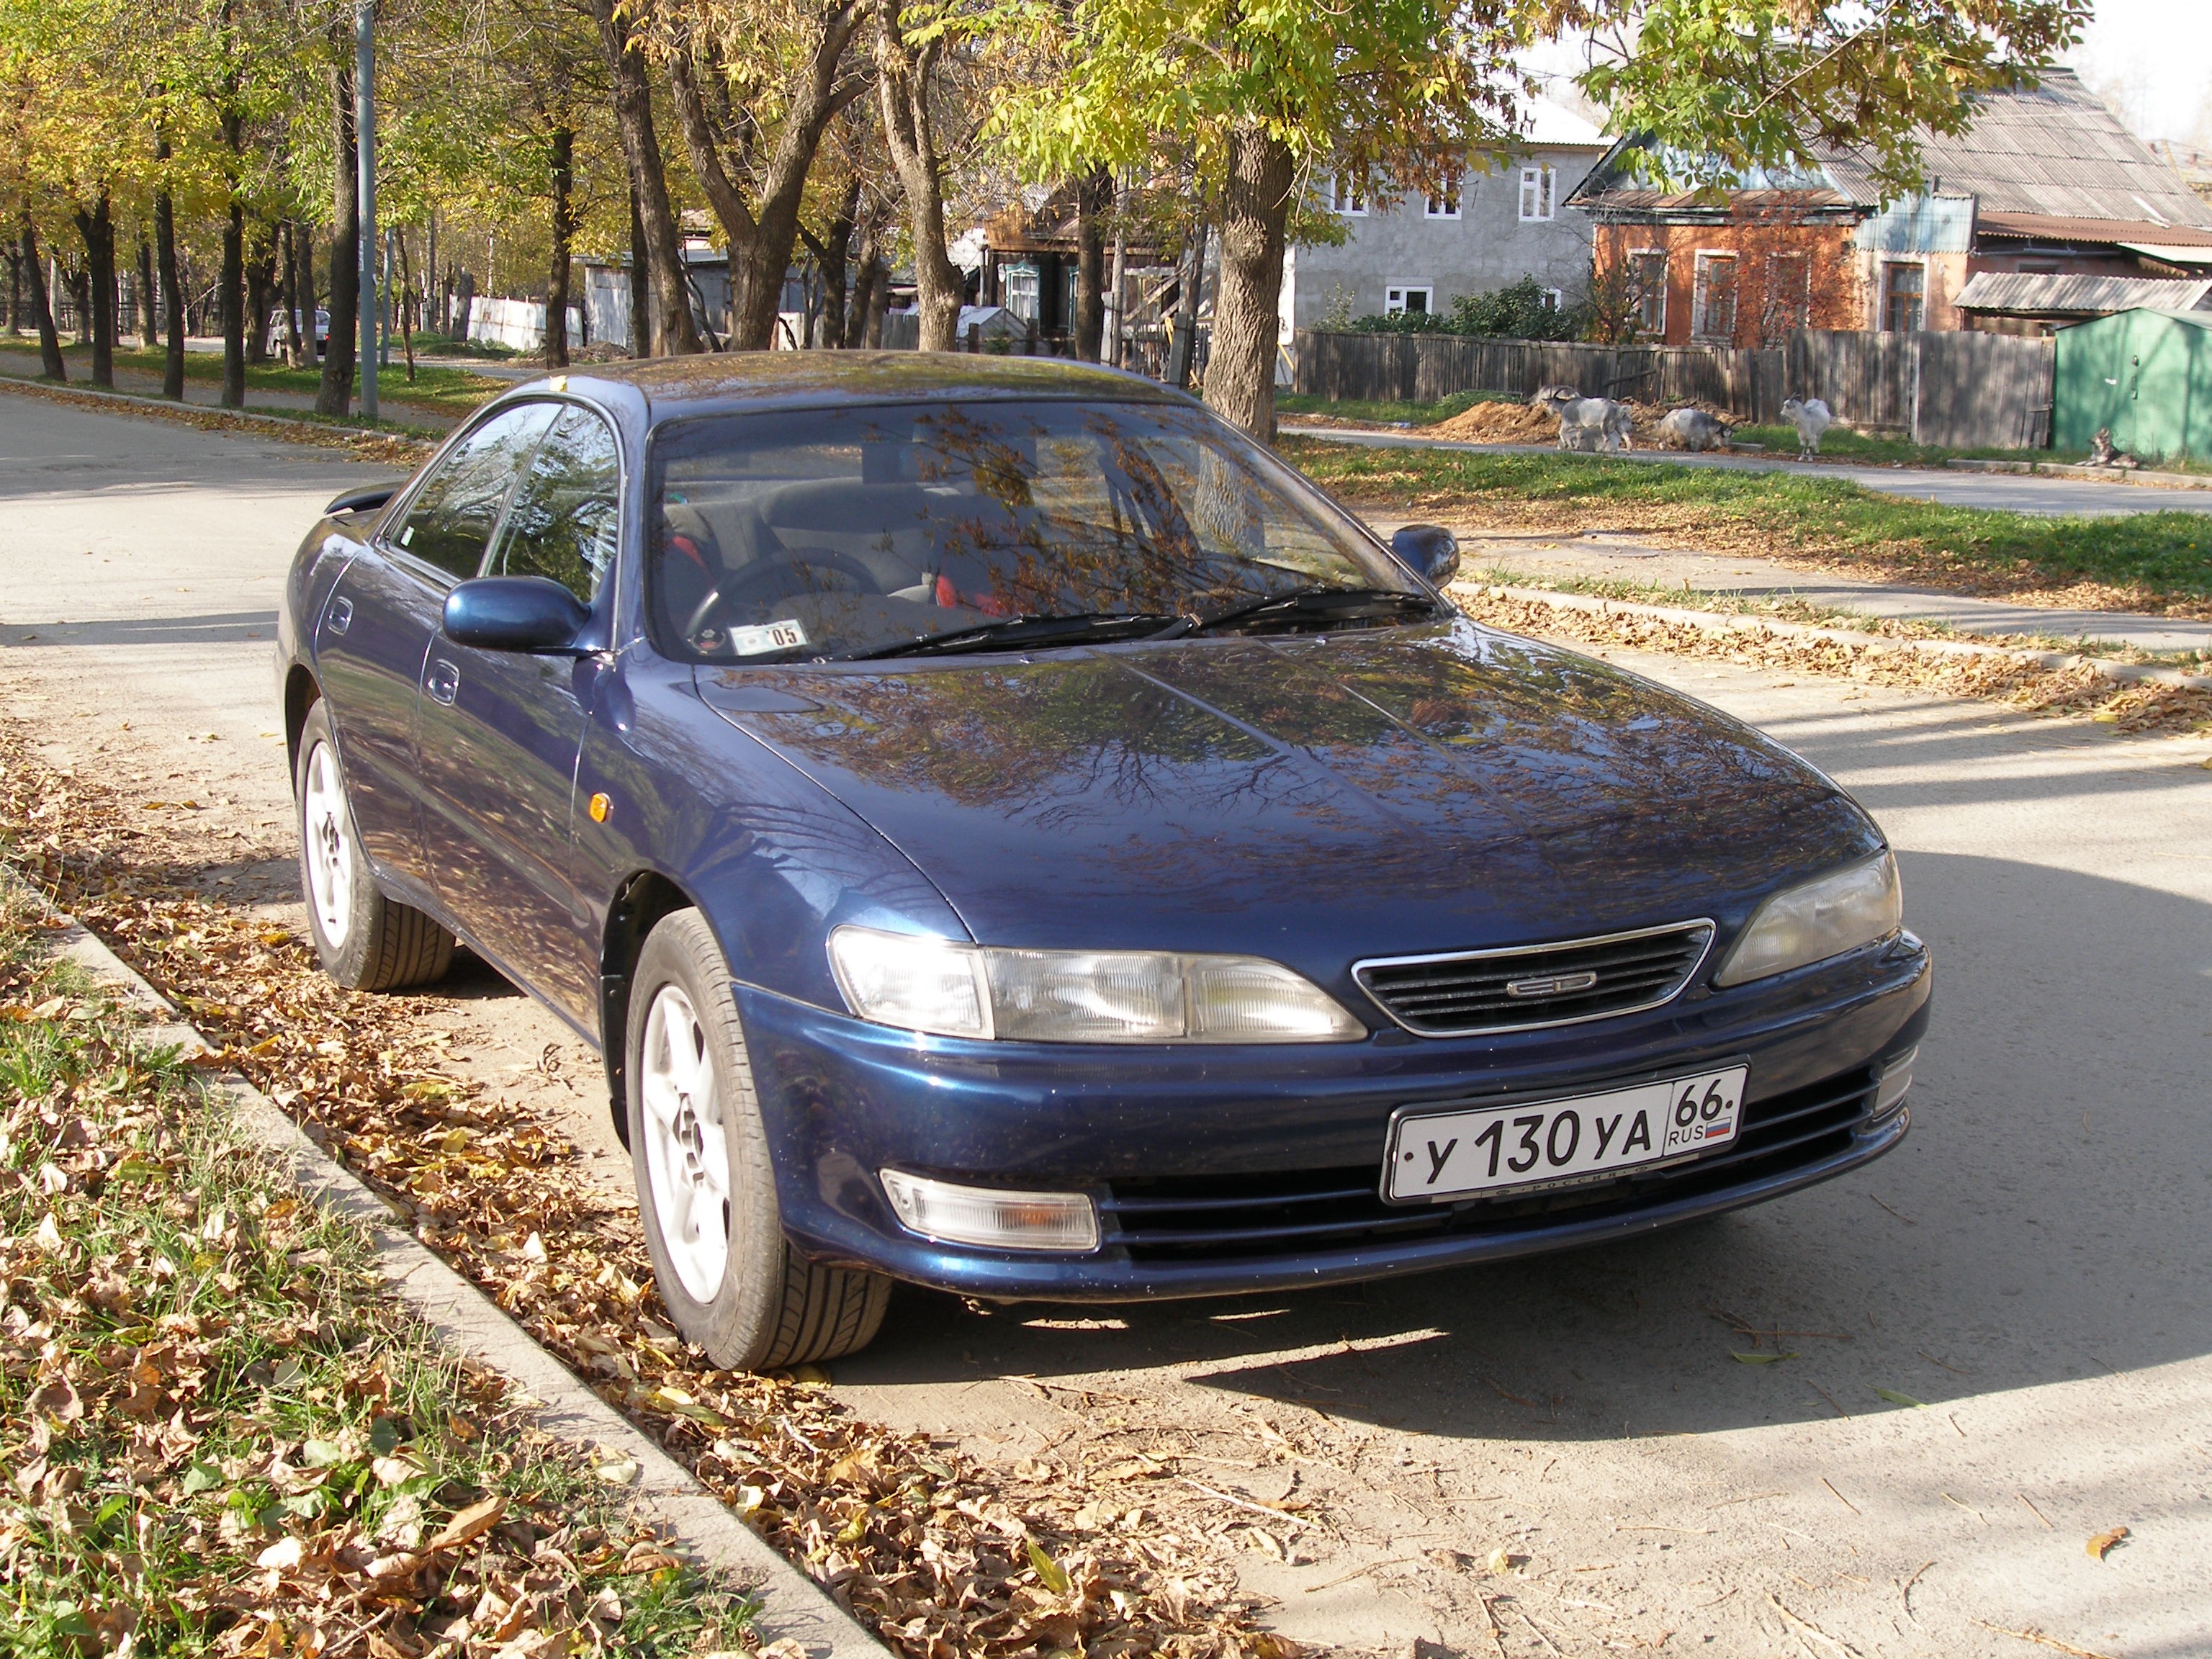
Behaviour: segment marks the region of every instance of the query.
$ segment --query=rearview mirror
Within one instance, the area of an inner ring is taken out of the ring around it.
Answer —
[[[519,652],[556,652],[571,648],[591,617],[588,611],[565,586],[547,578],[532,576],[497,576],[463,581],[450,592],[443,611],[443,632],[456,643],[485,649]]]
[[[1460,569],[1460,555],[1455,536],[1445,527],[1428,524],[1410,524],[1401,526],[1392,536],[1390,546],[1394,554],[1439,588],[1449,583]]]

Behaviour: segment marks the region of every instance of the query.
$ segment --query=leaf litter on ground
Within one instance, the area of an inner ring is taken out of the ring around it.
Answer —
[[[431,999],[347,993],[324,976],[307,943],[189,884],[208,854],[191,825],[147,820],[105,783],[46,764],[13,723],[0,726],[0,830],[8,859],[182,1007],[217,1050],[204,1064],[240,1071],[407,1217],[418,1237],[453,1263],[898,1652],[931,1659],[1080,1650],[1094,1659],[1157,1653],[1177,1659],[1295,1655],[1297,1645],[1258,1626],[1259,1600],[1238,1593],[1233,1557],[1265,1522],[1146,1471],[1040,1457],[1017,1463],[969,1459],[860,1418],[836,1401],[818,1369],[768,1376],[722,1372],[679,1339],[656,1297],[635,1211],[580,1176],[580,1152],[554,1124],[459,1077],[421,1022]],[[224,860],[292,859],[289,832],[222,854]],[[1285,1558],[1299,1518],[1285,1514],[1275,1543]]]

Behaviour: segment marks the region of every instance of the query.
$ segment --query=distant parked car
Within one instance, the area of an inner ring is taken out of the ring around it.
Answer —
[[[601,1048],[661,1297],[679,1328],[724,1366],[782,1365],[853,1352],[876,1332],[894,1278],[992,1298],[1127,1300],[1322,1285],[1621,1238],[1795,1191],[1897,1146],[1932,980],[1881,831],[1849,797],[1776,742],[1623,669],[1474,623],[1442,594],[1459,561],[1448,532],[1407,526],[1387,544],[1280,461],[1186,397],[1135,377],[1056,361],[905,352],[715,355],[575,371],[520,387],[484,409],[408,483],[342,495],[301,547],[280,609],[278,667],[315,946],[342,984],[381,989],[435,980],[460,939]]]
[[[313,344],[315,356],[319,358],[326,351],[330,323],[328,309],[319,307],[314,313]],[[270,313],[270,333],[272,342],[280,342],[285,337],[289,324],[290,311],[289,307],[280,306]]]

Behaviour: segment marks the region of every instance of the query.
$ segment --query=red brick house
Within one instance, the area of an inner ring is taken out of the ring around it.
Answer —
[[[1777,325],[1898,331],[1972,327],[2037,332],[2049,325],[2034,284],[2002,284],[2004,300],[2030,307],[2014,312],[1959,301],[1977,273],[2121,278],[2112,293],[2126,304],[2130,283],[2212,275],[2212,206],[2134,134],[2068,70],[2050,70],[2035,88],[1989,96],[1964,135],[1921,135],[1926,187],[1920,195],[1886,203],[1864,158],[1849,150],[1826,151],[1808,173],[1763,175],[1727,192],[1670,192],[1639,181],[1632,163],[1649,143],[1635,137],[1619,141],[1567,202],[1593,216],[1595,287],[1618,295],[1633,334],[1668,343],[1773,343]]]

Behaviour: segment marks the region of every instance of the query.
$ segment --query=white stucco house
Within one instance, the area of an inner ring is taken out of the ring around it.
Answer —
[[[1510,152],[1472,159],[1456,189],[1441,196],[1410,195],[1389,206],[1371,204],[1362,181],[1347,176],[1322,176],[1316,181],[1322,206],[1337,216],[1349,234],[1342,246],[1301,245],[1287,251],[1279,306],[1283,343],[1288,347],[1294,330],[1316,327],[1330,317],[1448,310],[1455,296],[1499,289],[1529,275],[1565,298],[1577,295],[1589,282],[1593,230],[1589,216],[1565,205],[1571,192],[1607,151],[1607,142],[1595,125],[1562,106],[1539,100],[1523,118],[1524,144]]]

